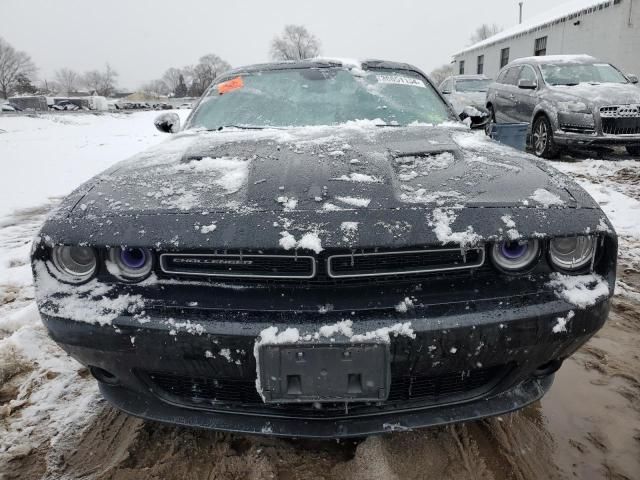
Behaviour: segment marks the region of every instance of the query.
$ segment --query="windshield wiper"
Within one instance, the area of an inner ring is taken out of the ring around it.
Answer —
[[[261,130],[266,128],[267,127],[249,125],[233,124],[228,124],[230,125],[225,125],[217,127],[217,128],[208,129],[205,131],[221,131],[225,129],[232,128],[250,130]]]

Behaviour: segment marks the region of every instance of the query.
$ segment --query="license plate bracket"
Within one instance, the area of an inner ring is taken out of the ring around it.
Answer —
[[[265,403],[366,402],[379,402],[387,399],[390,385],[390,358],[389,345],[380,343],[338,344],[264,345],[259,348],[259,369],[260,383]]]

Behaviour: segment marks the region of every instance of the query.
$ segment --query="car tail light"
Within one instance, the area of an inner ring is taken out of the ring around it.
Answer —
[[[97,258],[93,248],[76,246],[54,246],[51,253],[52,261],[58,272],[58,276],[60,280],[72,283],[81,283],[85,282],[91,278],[95,272],[97,267]]]
[[[569,237],[555,238],[550,241],[549,248],[549,258],[554,267],[561,270],[570,271],[575,271],[583,268],[592,261],[595,251],[596,241],[594,237],[586,236]]]
[[[130,281],[140,281],[147,277],[151,272],[153,265],[153,255],[148,249],[136,247],[126,247],[124,248],[113,248],[109,250],[109,259],[111,263],[116,269],[109,268],[110,273],[122,279]]]
[[[494,264],[499,268],[508,272],[519,272],[525,270],[536,262],[539,257],[540,247],[538,240],[524,240],[522,241],[512,241],[500,242],[493,245],[491,258]]]

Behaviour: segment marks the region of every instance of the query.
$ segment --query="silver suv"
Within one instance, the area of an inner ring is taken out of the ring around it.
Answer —
[[[639,79],[634,75],[626,75],[612,65],[586,55],[558,55],[521,58],[507,65],[499,74],[495,83],[488,88],[486,103],[490,118],[486,128],[489,133],[492,123],[526,122],[530,124],[530,145],[537,156],[545,158],[555,158],[563,147],[587,148],[611,146],[625,146],[631,155],[640,155],[640,89],[637,85]]]

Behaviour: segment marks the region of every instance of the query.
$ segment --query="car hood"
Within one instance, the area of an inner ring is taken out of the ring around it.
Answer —
[[[579,101],[589,106],[598,108],[607,105],[619,105],[636,104],[640,103],[640,88],[633,84],[615,84],[611,83],[595,84],[582,83],[574,86],[559,86],[549,87],[557,100]]]
[[[306,211],[322,212],[352,209],[395,209],[458,205],[473,207],[519,206],[538,206],[549,198],[555,207],[575,207],[593,202],[569,179],[526,154],[500,145],[452,124],[449,128],[418,126],[405,128],[353,126],[283,130],[209,132],[186,132],[175,136],[163,144],[118,164],[86,185],[81,196],[75,199],[71,214],[80,216],[93,215],[107,216],[124,214],[151,215],[162,213],[265,211],[277,212]],[[548,193],[547,198],[536,193],[542,190]]]
[[[78,216],[153,215],[162,213],[264,211],[272,212],[313,211],[323,212],[352,209],[395,209],[458,205],[481,207],[540,205],[538,191],[543,189],[556,207],[575,207],[579,204],[592,204],[570,180],[527,155],[502,146],[452,124],[449,128],[420,126],[401,128],[349,125],[343,127],[253,131],[187,132],[175,136],[163,144],[119,164],[84,186],[82,195],[75,198],[72,214]]]
[[[67,197],[42,227],[40,236],[46,244],[121,245],[152,246],[157,249],[307,249],[401,247],[444,244],[465,245],[497,238],[538,238],[551,235],[582,234],[603,229],[614,231],[597,205],[575,182],[532,156],[501,145],[456,123],[443,126],[377,127],[366,121],[341,126],[278,130],[201,132],[188,131],[172,136],[168,141],[117,165],[78,188]]]

